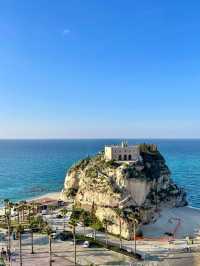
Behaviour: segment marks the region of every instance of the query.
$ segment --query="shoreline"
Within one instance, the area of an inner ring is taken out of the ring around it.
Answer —
[[[31,201],[38,200],[45,198],[49,198],[57,200],[62,199],[62,192],[60,191],[55,192],[57,191],[53,192],[49,192],[45,194],[37,196],[27,199],[25,200],[29,202]]]
[[[49,198],[53,200],[62,200],[62,192],[60,191],[56,191],[58,192],[49,192],[45,194],[36,196],[31,198],[24,199],[24,201],[30,202],[33,201],[40,200],[45,198]],[[0,206],[0,215],[4,214],[4,206],[2,206],[4,205]],[[17,201],[14,203],[17,203],[21,201],[21,200]]]

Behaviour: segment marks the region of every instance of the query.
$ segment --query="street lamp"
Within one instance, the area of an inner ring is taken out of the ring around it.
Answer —
[[[134,249],[134,253],[136,256],[136,225],[139,223],[137,219],[136,219],[134,214],[132,213],[131,212],[128,216],[128,218],[131,222],[131,226],[133,221],[133,228],[134,242],[134,246],[133,251]]]
[[[133,224],[134,238],[134,253],[136,256],[136,224],[138,224],[138,221],[135,217],[133,220]]]

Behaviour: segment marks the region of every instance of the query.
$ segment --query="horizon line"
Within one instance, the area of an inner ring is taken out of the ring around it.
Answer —
[[[200,137],[179,137],[175,138],[169,137],[134,137],[135,138],[127,137],[106,137],[81,137],[79,138],[0,138],[0,142],[2,140],[200,140]]]

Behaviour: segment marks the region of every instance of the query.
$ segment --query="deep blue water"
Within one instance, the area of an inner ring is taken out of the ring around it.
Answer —
[[[14,200],[19,200],[29,198],[49,192],[61,190],[63,185],[65,174],[68,168],[76,161],[88,155],[92,155],[103,149],[105,144],[119,143],[122,140],[108,140],[104,139],[98,140],[91,140],[0,140],[0,200],[7,198]],[[155,143],[158,145],[159,149],[164,156],[172,172],[172,177],[178,185],[185,187],[188,195],[188,200],[191,206],[196,207],[200,207],[200,140],[149,140],[145,142]],[[129,140],[129,143],[140,143],[146,141],[142,140]]]

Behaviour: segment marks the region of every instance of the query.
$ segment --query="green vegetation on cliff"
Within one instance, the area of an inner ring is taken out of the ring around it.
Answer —
[[[86,158],[80,161],[69,170],[65,180],[64,193],[65,197],[74,199],[76,204],[85,210],[90,212],[94,203],[96,207],[95,215],[101,223],[106,220],[113,221],[112,225],[108,225],[108,231],[115,234],[119,234],[119,219],[114,209],[118,208],[122,209],[123,213],[128,213],[128,216],[123,216],[123,222],[122,235],[127,238],[130,237],[131,227],[131,215],[137,218],[140,224],[144,223],[148,223],[155,219],[156,209],[166,207],[175,207],[187,205],[186,194],[183,189],[179,188],[172,180],[170,171],[166,164],[165,160],[155,145],[140,144],[140,159],[136,162],[126,162],[106,161],[102,152],[95,156]]]

